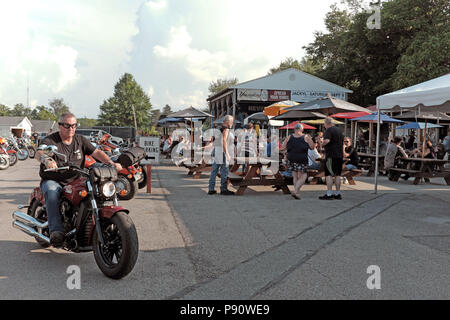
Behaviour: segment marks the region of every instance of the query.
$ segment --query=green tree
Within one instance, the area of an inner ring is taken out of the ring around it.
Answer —
[[[21,103],[17,103],[11,111],[10,115],[13,116],[21,116],[25,117],[26,116],[31,119],[31,115],[32,111],[31,108],[26,107]]]
[[[1,104],[0,105],[0,116],[9,116],[11,115],[11,111],[8,106]]]
[[[82,118],[78,118],[77,121],[80,125],[80,127],[87,128],[97,126],[97,119],[93,119],[87,118],[86,116]]]
[[[170,105],[166,104],[162,111],[161,115],[163,115],[167,116],[172,113],[173,113],[173,112]]]
[[[31,114],[31,118],[35,120],[52,120],[57,121],[58,119],[51,108],[48,108],[42,105],[43,106],[38,106],[34,108]]]
[[[154,126],[156,126],[158,121],[160,118],[161,114],[161,110],[159,109],[152,109],[150,112],[151,121],[151,125]]]
[[[293,58],[294,57],[288,57],[283,60],[278,66],[270,69],[268,73],[269,75],[278,72],[291,68],[294,68],[307,73],[313,74],[317,73],[320,69],[320,65],[314,63],[314,62],[311,57],[307,56],[305,56],[299,62],[298,60]]]
[[[64,98],[55,98],[49,102],[50,107],[53,109],[53,112],[57,119],[63,114],[67,112],[70,112],[70,108],[66,105],[63,99]]]
[[[100,125],[117,126],[130,126],[134,127],[134,123],[133,106],[135,110],[137,125],[138,129],[150,130],[150,116],[151,106],[150,99],[139,84],[136,82],[131,74],[125,73],[116,84],[113,97],[110,98],[104,101],[100,108],[101,113],[98,120]]]
[[[350,101],[363,106],[374,104],[377,96],[401,88],[434,78],[448,72],[450,68],[449,43],[450,22],[449,15],[449,0],[394,0],[382,2],[380,29],[368,29],[367,24],[368,20],[372,13],[362,10],[361,1],[346,0],[352,10],[339,9],[335,4],[325,17],[326,33],[316,32],[314,41],[305,47],[307,54],[312,58],[314,64],[321,66],[316,75],[322,78],[353,90]]]
[[[210,95],[213,95],[218,93],[222,91],[231,86],[233,86],[239,83],[238,79],[235,77],[236,78],[224,79],[217,79],[217,80],[210,83],[208,88]]]

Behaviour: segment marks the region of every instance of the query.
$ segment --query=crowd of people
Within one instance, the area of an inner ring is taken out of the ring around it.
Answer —
[[[258,147],[260,143],[256,128],[252,123],[246,124],[235,136],[231,130],[234,120],[231,115],[225,117],[223,124],[220,128],[223,150],[222,155],[215,158],[223,160],[219,163],[213,160],[208,194],[216,194],[215,187],[216,176],[220,172],[221,177],[220,194],[225,195],[231,195],[235,193],[227,189],[227,180],[230,161],[236,157],[252,157],[261,156],[270,157],[273,152],[279,152],[282,157],[282,167],[281,174],[288,178],[292,177],[294,186],[293,198],[300,199],[300,191],[303,185],[308,182],[308,170],[325,171],[325,181],[320,182],[327,184],[327,193],[318,199],[325,200],[341,200],[342,196],[340,188],[341,180],[346,184],[346,179],[341,176],[343,169],[350,170],[357,169],[359,162],[358,150],[352,142],[351,138],[343,135],[341,130],[335,126],[331,118],[326,118],[324,123],[325,131],[312,135],[305,133],[303,126],[300,122],[295,126],[293,134],[289,135],[282,141],[271,141],[270,136],[267,140],[263,156]],[[415,142],[416,138],[413,132],[407,137],[393,137],[383,153],[384,157],[384,169],[388,176],[389,169],[395,167],[399,157],[448,158],[450,153],[450,130],[441,144],[434,146],[430,139],[426,140],[424,152]],[[176,152],[182,154],[184,150],[190,150],[192,143],[181,136],[174,142],[169,134],[161,138],[162,152],[169,152],[176,146]],[[214,159],[215,153],[214,136],[203,144],[202,150],[211,153]],[[244,175],[247,169],[244,163],[241,169]],[[404,175],[403,179],[409,179],[408,175]],[[278,186],[273,187],[277,190],[282,188]]]

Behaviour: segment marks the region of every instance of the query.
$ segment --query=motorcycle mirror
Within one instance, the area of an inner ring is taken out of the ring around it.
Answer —
[[[40,145],[37,149],[38,151],[42,151],[45,155],[46,154],[49,152],[48,146],[44,144]]]
[[[37,150],[41,151],[45,154],[49,156],[52,156],[58,150],[56,146],[52,145],[47,145],[43,144],[45,145],[40,145]]]

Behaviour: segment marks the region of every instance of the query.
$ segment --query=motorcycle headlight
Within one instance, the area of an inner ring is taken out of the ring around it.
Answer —
[[[104,183],[101,188],[101,191],[104,197],[109,198],[111,198],[116,192],[116,188],[114,183],[110,181],[109,181],[105,183]]]

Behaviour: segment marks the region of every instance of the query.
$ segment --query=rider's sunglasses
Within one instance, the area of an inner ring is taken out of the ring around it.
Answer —
[[[58,124],[62,126],[66,129],[73,128],[71,129],[75,129],[80,125],[77,123],[73,124],[69,124],[60,122]]]

